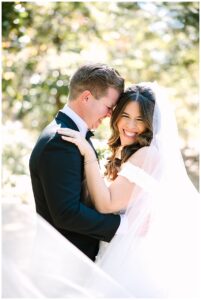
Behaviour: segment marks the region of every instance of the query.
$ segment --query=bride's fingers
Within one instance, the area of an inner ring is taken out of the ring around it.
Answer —
[[[68,128],[60,128],[59,127],[58,132],[72,132],[72,130]]]
[[[75,136],[76,134],[80,134],[74,130],[73,130],[66,128],[61,128],[60,130],[59,128],[57,132],[60,134],[68,135],[71,136]]]
[[[61,136],[62,135],[73,137],[75,135],[73,133],[64,131],[60,131],[58,132]]]
[[[61,137],[63,140],[68,141],[72,143],[76,144],[76,139],[74,137],[70,137],[64,136],[62,135]]]
[[[74,133],[63,132],[59,132],[59,134],[60,134],[67,137],[75,138],[79,138],[79,136]]]

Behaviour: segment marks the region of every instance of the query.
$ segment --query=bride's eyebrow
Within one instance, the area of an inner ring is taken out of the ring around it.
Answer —
[[[131,116],[130,114],[126,112],[122,112],[122,115]],[[142,120],[142,116],[140,115],[135,117],[137,120],[137,118],[141,118]]]

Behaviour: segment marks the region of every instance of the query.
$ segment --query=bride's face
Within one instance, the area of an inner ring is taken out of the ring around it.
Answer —
[[[135,142],[138,135],[142,133],[146,130],[146,127],[141,115],[140,110],[139,103],[135,101],[133,101],[129,103],[128,104],[122,113],[117,125],[119,132],[121,144],[123,146],[129,145]]]

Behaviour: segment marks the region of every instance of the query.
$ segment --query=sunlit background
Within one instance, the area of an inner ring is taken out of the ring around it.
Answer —
[[[69,79],[73,72],[82,64],[89,62],[103,62],[117,68],[126,81],[126,85],[143,81],[155,81],[167,88],[170,99],[175,109],[180,136],[180,143],[187,170],[195,186],[199,189],[199,119],[198,84],[199,2],[101,2],[16,2],[2,2],[2,39],[3,69],[2,91],[3,97],[2,105],[3,135],[3,172],[2,176],[3,186],[3,196],[6,201],[12,201],[28,203],[33,200],[28,165],[29,156],[40,132],[54,117],[56,113],[67,101]],[[106,140],[109,136],[108,120],[96,131],[96,142],[101,158],[105,158]]]

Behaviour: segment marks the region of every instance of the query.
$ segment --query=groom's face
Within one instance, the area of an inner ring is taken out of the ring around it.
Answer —
[[[91,94],[90,96],[88,110],[89,114],[88,115],[88,124],[90,129],[96,129],[101,123],[104,118],[109,117],[110,117],[114,106],[115,106],[117,102],[119,97],[119,93],[116,89],[109,87],[105,96],[103,96],[98,99],[97,99]]]

